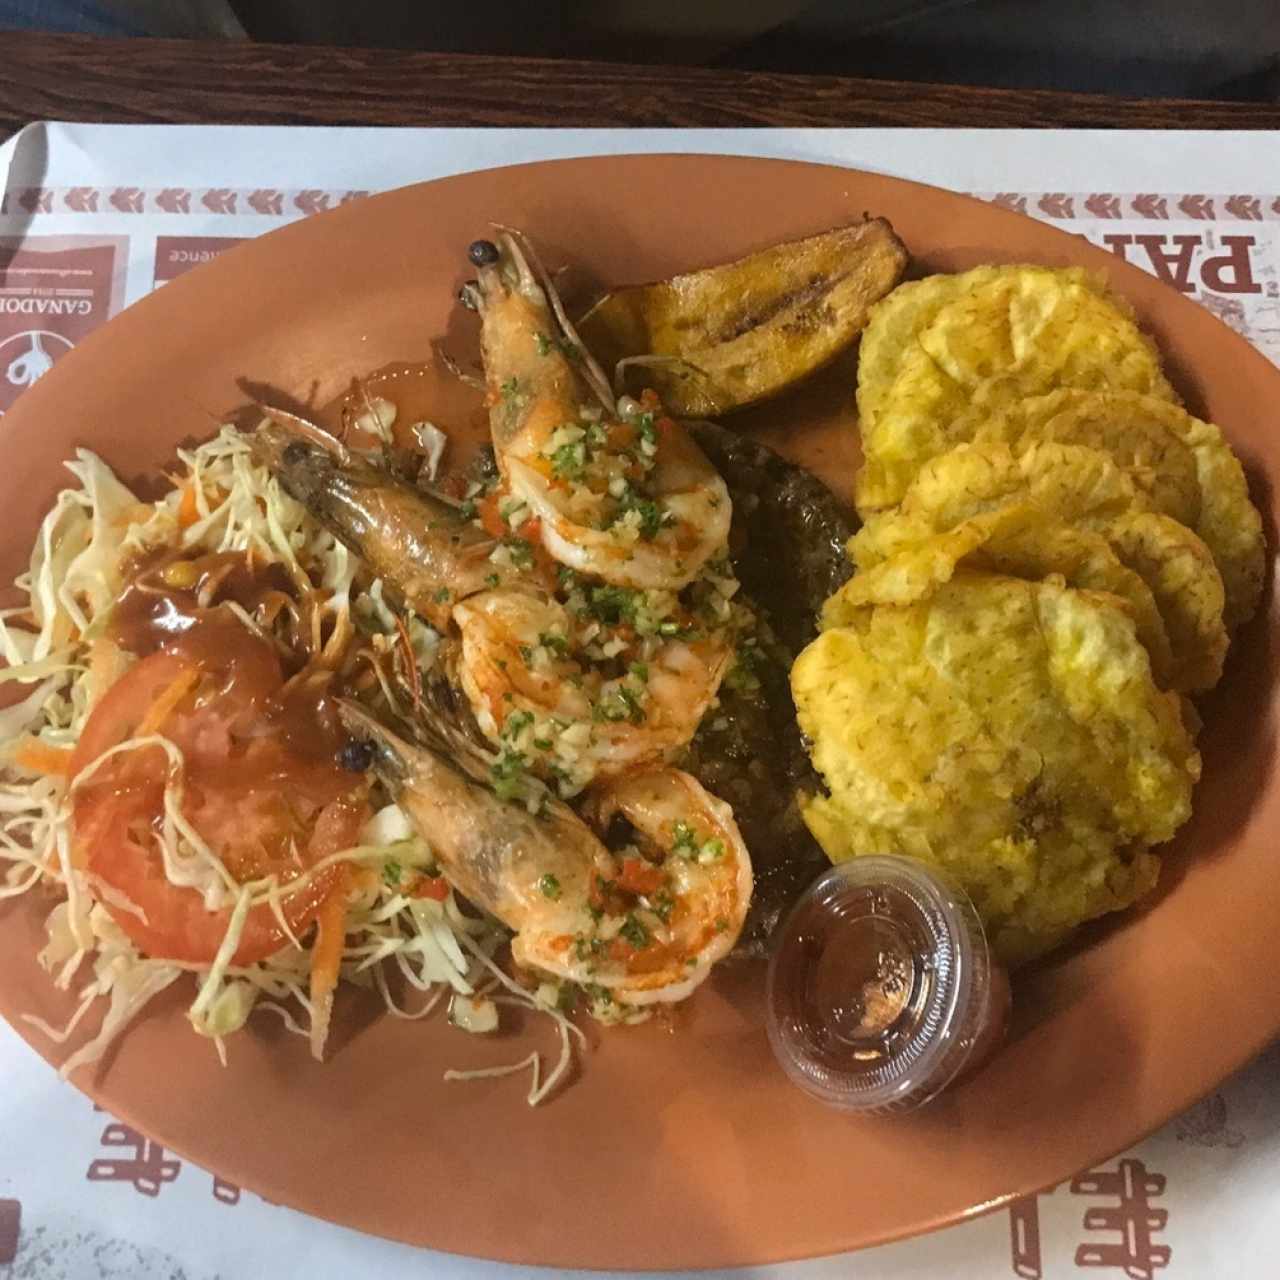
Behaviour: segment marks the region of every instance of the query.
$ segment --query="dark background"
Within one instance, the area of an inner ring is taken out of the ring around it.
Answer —
[[[1026,88],[1069,89],[1146,96],[1184,96],[1259,101],[1280,99],[1280,0],[877,0],[729,0],[475,0],[471,3],[427,3],[404,0],[355,4],[348,0],[232,0],[249,36],[258,39],[473,52],[583,57],[624,62],[694,65]]]
[[[621,63],[807,73],[995,87],[1070,90],[1147,97],[1190,97],[1255,103],[1280,101],[1280,0],[616,0],[0,0],[0,28],[205,38],[597,60]]]

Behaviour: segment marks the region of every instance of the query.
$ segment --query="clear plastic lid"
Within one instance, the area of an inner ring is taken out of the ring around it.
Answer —
[[[774,1053],[792,1081],[822,1102],[849,1111],[880,1115],[912,1109],[934,1097],[963,1070],[993,1019],[992,967],[982,926],[969,898],[934,869],[913,858],[869,854],[841,863],[822,875],[801,898],[779,932],[768,973],[768,1030]]]

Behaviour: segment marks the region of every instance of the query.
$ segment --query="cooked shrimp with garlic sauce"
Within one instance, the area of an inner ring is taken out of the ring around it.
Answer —
[[[512,956],[519,965],[584,985],[599,1013],[626,1017],[627,1007],[684,1000],[734,944],[745,919],[752,886],[750,860],[728,806],[708,795],[692,777],[670,768],[634,772],[606,786],[586,809],[602,830],[618,815],[634,829],[636,840],[613,852],[570,807],[549,797],[536,813],[500,801],[487,785],[482,768],[463,753],[447,758],[440,738],[432,745],[412,744],[351,703],[340,708],[346,727],[372,747],[374,770],[432,848],[441,870],[473,903],[489,911],[513,931]]]
[[[730,527],[731,503],[725,482],[682,426],[663,414],[655,395],[615,400],[607,380],[577,337],[533,251],[515,233],[503,231],[496,241],[478,240],[468,250],[479,276],[463,295],[481,316],[482,345],[493,445],[504,485],[537,519],[540,541],[558,562],[618,586],[676,591],[693,580],[703,564],[723,551]]]

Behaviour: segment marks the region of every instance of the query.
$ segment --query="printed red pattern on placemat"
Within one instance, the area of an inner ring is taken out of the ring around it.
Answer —
[[[14,1199],[0,1199],[0,1266],[12,1263],[16,1257],[20,1233],[21,1217],[21,1203]]]
[[[1155,1272],[1168,1266],[1172,1255],[1171,1246],[1153,1242],[1153,1236],[1167,1228],[1169,1211],[1151,1206],[1151,1198],[1164,1195],[1167,1179],[1162,1175],[1148,1172],[1142,1160],[1129,1157],[1120,1160],[1115,1171],[1099,1170],[1081,1174],[1070,1182],[1072,1194],[1105,1198],[1110,1204],[1086,1209],[1083,1220],[1084,1230],[1106,1232],[1119,1238],[1100,1243],[1085,1243],[1078,1246],[1074,1257],[1078,1268],[1119,1268],[1132,1280],[1154,1280]]]
[[[1280,220],[1280,196],[1252,193],[1157,193],[971,192],[978,198],[1021,213],[1041,214],[1053,220],[1072,220],[1087,216],[1103,219],[1169,220],[1172,209],[1183,217],[1196,221],[1263,221]]]
[[[0,236],[0,415],[6,411],[20,393],[44,375],[87,334],[108,320],[118,305],[118,272],[124,257],[121,248],[127,242],[121,237],[95,236],[32,236],[21,239]]]
[[[241,1188],[235,1184],[224,1180],[214,1174],[212,1190],[213,1197],[222,1203],[229,1205],[235,1205],[239,1203],[241,1196]]]
[[[349,189],[203,188],[71,187],[65,188],[28,187],[9,190],[0,204],[0,214],[72,212],[97,213],[109,207],[125,213],[157,212],[178,215],[254,215],[278,218],[324,211],[368,196],[370,191]],[[1195,221],[1280,221],[1280,194],[1226,193],[1003,192],[995,193],[972,192],[977,197],[1021,213],[1040,214],[1055,220],[1072,220],[1087,216],[1105,219],[1132,218],[1167,221],[1171,209]]]
[[[126,1153],[96,1158],[89,1165],[85,1179],[92,1182],[129,1182],[139,1193],[151,1198],[157,1197],[162,1186],[176,1180],[182,1168],[180,1160],[130,1126],[114,1121],[105,1126],[100,1140],[102,1146]],[[232,1207],[240,1203],[242,1191],[239,1186],[214,1174],[212,1178],[212,1196],[221,1203]],[[17,1203],[0,1200],[0,1261],[4,1261],[3,1253],[5,1205]],[[101,1108],[95,1105],[94,1110],[100,1112]]]
[[[109,194],[109,203],[115,209],[123,213],[138,214],[144,212],[144,193],[141,189],[133,187],[116,188]]]
[[[369,196],[369,190],[312,188],[294,191],[265,188],[243,189],[225,187],[207,188],[172,187],[149,189],[130,186],[96,188],[79,186],[64,188],[27,187],[11,189],[0,202],[0,214],[99,213],[113,210],[122,213],[161,213],[175,215],[256,215],[270,217],[287,217],[324,211]]]
[[[162,1186],[176,1180],[182,1164],[176,1157],[166,1157],[165,1149],[129,1126],[113,1121],[103,1131],[101,1141],[102,1146],[128,1153],[93,1159],[85,1176],[88,1181],[130,1182],[139,1193],[153,1198],[157,1196]]]
[[[234,237],[158,236],[156,242],[156,247],[153,280],[157,286],[177,278],[193,268],[215,260],[220,254],[244,241],[244,237]]]
[[[1033,1195],[1014,1200],[1009,1206],[1011,1261],[1011,1267],[1014,1274],[1024,1280],[1042,1280],[1043,1274],[1040,1233],[1039,1196]]]

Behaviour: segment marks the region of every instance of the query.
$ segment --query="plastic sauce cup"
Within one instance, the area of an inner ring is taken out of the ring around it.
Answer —
[[[790,1079],[813,1097],[842,1110],[869,1115],[901,1113],[922,1106],[967,1071],[975,1069],[1000,1043],[1007,1021],[1010,989],[1003,969],[991,957],[980,920],[968,896],[935,869],[916,859],[892,855],[865,855],[843,862],[822,875],[798,902],[778,934],[767,977],[768,1031],[773,1051]]]

